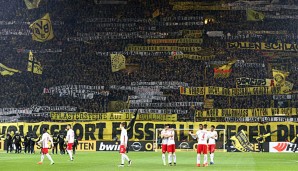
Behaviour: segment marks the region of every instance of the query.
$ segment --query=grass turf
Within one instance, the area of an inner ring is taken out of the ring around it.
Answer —
[[[234,171],[245,170],[249,171],[258,170],[274,170],[291,171],[289,170],[298,171],[298,153],[227,153],[221,152],[215,153],[215,165],[210,165],[206,168],[200,167],[201,168],[196,167],[196,152],[177,152],[177,166],[162,166],[161,154],[156,152],[129,152],[128,155],[133,162],[131,167],[127,167],[127,163],[124,168],[118,168],[118,164],[120,163],[120,155],[116,152],[77,152],[74,162],[69,161],[68,155],[52,155],[55,162],[54,166],[50,164],[49,160],[45,157],[43,165],[38,165],[37,162],[41,159],[39,154],[30,155],[28,154],[12,154],[0,153],[0,170],[15,171],[94,171],[123,171],[127,170],[132,171],[152,171],[156,170],[171,171],[177,170],[178,171],[207,170],[225,170]],[[209,155],[208,160],[209,162]]]

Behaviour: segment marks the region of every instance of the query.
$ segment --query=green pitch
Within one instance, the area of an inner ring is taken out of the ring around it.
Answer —
[[[75,162],[68,161],[69,159],[67,155],[51,155],[56,163],[53,165],[49,165],[50,163],[46,156],[43,165],[38,165],[37,162],[41,159],[39,154],[32,155],[24,154],[8,154],[0,152],[0,171],[7,171],[119,171],[125,170],[134,171],[153,171],[157,170],[170,171],[178,170],[177,171],[208,170],[225,170],[230,171],[234,170],[236,171],[245,170],[249,171],[258,170],[272,170],[291,171],[289,170],[298,171],[298,154],[294,153],[227,153],[221,152],[215,153],[215,165],[210,165],[206,168],[200,167],[201,168],[196,167],[196,152],[177,152],[177,166],[162,166],[161,154],[156,152],[131,152],[127,154],[133,162],[131,167],[118,168],[118,164],[120,163],[120,155],[116,152],[78,152],[75,156]]]

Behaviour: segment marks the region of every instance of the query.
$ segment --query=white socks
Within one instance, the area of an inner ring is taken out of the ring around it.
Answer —
[[[46,155],[47,157],[51,162],[51,163],[55,163],[54,162],[51,156],[47,153]],[[41,157],[41,162],[43,162],[44,158],[44,154],[42,154]]]
[[[200,164],[200,154],[197,154],[197,164]]]
[[[166,165],[166,158],[164,152],[162,155],[162,160],[164,165]]]
[[[50,163],[54,163],[54,162],[50,155],[48,154],[46,154],[47,158],[52,162]]]
[[[121,154],[121,164],[125,164],[124,163],[125,160],[129,161],[129,159],[127,155],[125,154]]]
[[[208,163],[207,159],[208,160],[207,154],[204,154],[204,164]]]
[[[44,154],[42,154],[41,157],[41,162],[43,162],[44,158]]]
[[[214,162],[214,153],[211,153],[210,156],[210,161],[213,162]]]
[[[173,160],[175,164],[176,162],[176,154],[174,152],[173,156]]]
[[[70,160],[73,160],[72,154],[72,150],[67,150],[68,153],[70,157]]]
[[[172,154],[170,152],[168,155],[168,163],[172,163]]]

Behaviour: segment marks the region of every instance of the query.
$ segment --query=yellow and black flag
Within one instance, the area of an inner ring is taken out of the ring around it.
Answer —
[[[37,61],[35,57],[34,57],[32,52],[30,50],[29,55],[29,57],[28,62],[27,71],[32,72],[36,74],[42,74],[42,71],[43,69],[40,63],[40,62]]]
[[[11,68],[10,68],[6,66],[1,63],[0,64],[0,75],[5,76],[10,76],[15,74],[16,73],[21,73],[21,71]]]
[[[263,13],[255,11],[251,9],[247,9],[246,12],[247,17],[247,21],[262,21],[265,17],[265,15]]]
[[[40,19],[37,20],[30,25],[30,29],[32,29],[32,39],[36,41],[43,42],[53,39],[54,37],[52,25],[49,14],[48,12],[45,16]]]
[[[280,86],[284,86],[286,81],[286,78],[289,74],[289,72],[282,71],[280,70],[272,69],[272,71],[273,77],[277,84],[275,85]]]
[[[111,64],[112,72],[116,72],[126,68],[126,59],[124,55],[120,54],[111,54]]]
[[[159,16],[160,15],[160,11],[161,10],[157,9],[152,13],[152,17],[155,18]]]
[[[41,0],[24,0],[24,1],[26,5],[27,9],[31,9],[38,8],[39,4]]]
[[[228,64],[223,65],[216,68],[214,68],[214,78],[228,78],[232,72],[232,69],[231,69],[234,63],[236,63],[237,60],[233,60],[229,62],[228,63]]]

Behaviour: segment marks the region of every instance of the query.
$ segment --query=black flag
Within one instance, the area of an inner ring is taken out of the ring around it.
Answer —
[[[138,108],[133,115],[132,118],[129,123],[127,127],[127,134],[129,138],[133,133],[133,129],[137,116],[138,112]],[[126,149],[126,150],[128,154],[128,148],[129,150],[128,146]]]

